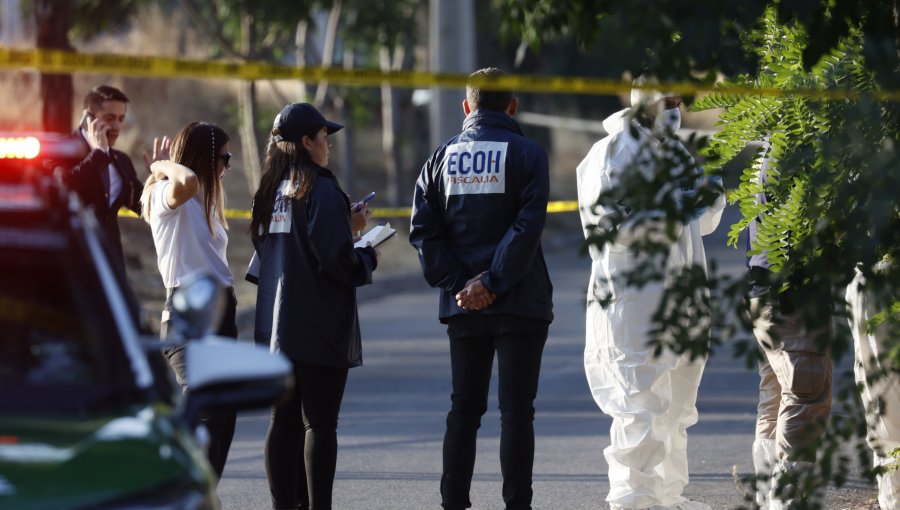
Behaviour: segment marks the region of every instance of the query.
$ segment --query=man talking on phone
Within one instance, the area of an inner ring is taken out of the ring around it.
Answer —
[[[125,274],[124,256],[117,219],[119,209],[125,207],[139,214],[140,208],[140,198],[143,187],[137,176],[133,163],[128,155],[113,148],[123,128],[129,100],[119,89],[106,85],[101,85],[90,91],[84,98],[82,120],[73,137],[84,142],[84,158],[63,176],[66,184],[77,193],[84,205],[92,207],[100,224],[106,232],[110,245],[111,261],[123,278]],[[153,152],[161,152],[158,145]]]

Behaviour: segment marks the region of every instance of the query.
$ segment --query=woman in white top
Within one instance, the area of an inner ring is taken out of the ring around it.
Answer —
[[[171,143],[170,153],[171,159],[153,162],[141,199],[143,218],[150,224],[158,259],[158,265],[168,295],[161,316],[161,337],[166,338],[169,332],[169,315],[172,294],[193,272],[202,271],[213,274],[227,290],[227,305],[222,320],[216,329],[219,336],[237,337],[237,329],[235,319],[236,301],[233,289],[233,278],[226,259],[227,225],[224,215],[224,193],[221,179],[229,165],[231,155],[228,151],[229,136],[218,126],[202,122],[193,122],[182,128]],[[210,434],[209,459],[218,476],[221,477],[234,432],[236,414],[232,411],[215,411],[204,420]],[[186,392],[184,347],[169,348],[164,352],[180,384]],[[164,138],[163,151],[167,144]]]

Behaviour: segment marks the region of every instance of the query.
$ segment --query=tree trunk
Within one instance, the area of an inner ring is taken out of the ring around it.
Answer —
[[[383,82],[381,86],[382,112],[382,146],[386,175],[386,201],[392,207],[399,207],[401,180],[399,176],[398,152],[395,135],[396,131],[397,117],[395,105],[396,94],[394,89],[389,82]],[[383,45],[379,51],[381,70],[390,71],[392,67],[391,62],[391,52],[389,47]]]
[[[54,74],[40,73],[40,93],[42,100],[42,124],[45,131],[64,133],[70,132],[73,128],[72,121],[73,90],[72,77],[68,74]],[[68,33],[72,23],[70,18],[69,3],[52,0],[36,0],[34,4],[36,27],[36,45],[38,49],[49,49],[68,50],[72,49],[68,39]]]
[[[256,91],[255,82],[251,80],[241,81],[239,96],[239,106],[241,122],[240,133],[244,171],[251,196],[255,193],[259,185],[260,173],[260,154],[258,140],[255,128],[256,106]],[[242,46],[241,51],[248,59],[252,59],[254,50],[254,42],[253,19],[252,15],[245,11],[241,16],[241,30]]]
[[[346,127],[337,134],[334,142],[336,161],[330,166],[335,169],[344,192],[348,194],[352,203],[358,200],[359,187],[354,181],[354,162],[352,149],[353,139],[349,116],[349,107],[343,96],[336,94],[333,98],[334,114],[337,121]]]
[[[308,23],[305,19],[298,22],[295,33],[295,38],[296,52],[295,54],[297,67],[301,68],[305,68],[307,64],[306,57],[307,45]],[[299,91],[301,91],[300,100],[305,101],[308,94],[307,89],[306,82],[302,80],[298,80]]]
[[[325,69],[330,68],[333,62],[335,44],[342,8],[342,0],[334,0],[329,16],[326,31],[324,44],[322,52],[322,67]],[[321,81],[318,86],[314,101],[314,103],[317,107],[321,107],[324,102],[328,92],[328,81]]]
[[[241,120],[240,135],[242,150],[242,159],[247,182],[251,195],[256,192],[260,177],[260,154],[257,135],[255,129],[256,103],[256,92],[255,81],[247,80],[240,83],[239,105]]]
[[[342,94],[336,94],[334,98],[335,113],[340,123],[345,126],[337,143],[338,167],[341,178],[341,183],[346,193],[350,195],[352,202],[358,199],[358,193],[364,193],[356,183],[354,179],[355,164],[353,146],[353,131],[349,112],[350,108]],[[348,44],[344,50],[344,56],[343,61],[345,69],[352,70],[354,66],[354,51]]]

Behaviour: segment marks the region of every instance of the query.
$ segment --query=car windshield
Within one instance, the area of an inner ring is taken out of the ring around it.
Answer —
[[[121,405],[126,396],[134,394],[135,385],[120,338],[95,270],[87,258],[78,255],[79,251],[70,237],[57,232],[0,227],[0,395],[0,412],[95,412],[109,406]]]

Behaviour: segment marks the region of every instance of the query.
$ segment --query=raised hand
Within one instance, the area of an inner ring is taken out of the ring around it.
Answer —
[[[149,170],[154,162],[164,160],[170,160],[170,155],[171,141],[166,135],[161,138],[155,137],[154,139],[152,156],[145,151],[143,154],[143,158],[146,165]]]

